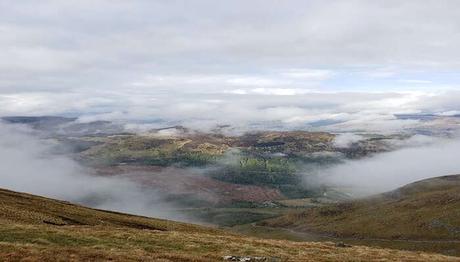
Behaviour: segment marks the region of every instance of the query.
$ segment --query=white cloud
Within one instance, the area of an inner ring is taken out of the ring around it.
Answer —
[[[382,68],[384,69],[378,69],[364,72],[370,77],[377,78],[388,78],[397,75],[396,69],[392,68],[394,69]]]
[[[180,87],[185,85],[190,86],[194,86],[198,88],[208,86],[214,89],[217,87],[252,87],[257,86],[264,87],[273,86],[288,85],[292,82],[274,77],[268,77],[257,75],[244,75],[208,74],[184,74],[180,75],[152,75],[145,77],[140,81],[130,83],[130,85],[140,87]]]
[[[19,95],[0,95],[0,103],[8,106],[0,108],[0,115],[12,115],[17,114],[30,115],[81,114],[80,121],[109,120],[134,122],[139,121],[146,123],[159,120],[158,125],[180,124],[199,129],[210,129],[220,124],[228,124],[241,129],[253,128],[255,125],[268,128],[319,129],[330,131],[364,131],[382,133],[390,133],[422,126],[428,128],[427,124],[415,119],[399,119],[393,114],[429,113],[451,115],[460,110],[458,103],[459,96],[458,92],[425,93],[421,92],[385,93],[322,92],[308,90],[299,90],[263,88],[241,89],[235,92],[205,93],[176,90],[160,93],[147,87],[142,91],[97,92],[93,91],[66,93],[23,93]],[[456,129],[454,123],[439,123],[439,127],[444,126]]]
[[[458,93],[438,94],[433,83],[423,92],[406,92],[399,79],[426,81],[424,73],[457,72],[459,67],[460,30],[457,25],[460,20],[456,1],[447,1],[441,5],[435,1],[391,1],[379,2],[354,0],[350,2],[332,1],[233,1],[225,3],[204,0],[193,3],[169,1],[97,1],[41,1],[39,6],[20,1],[0,1],[0,108],[0,115],[23,114],[69,114],[82,115],[82,119],[164,119],[168,121],[182,121],[194,126],[208,126],[218,122],[243,125],[265,121],[278,124],[306,126],[316,121],[331,120],[336,128],[351,128],[358,125],[376,130],[380,127],[394,128],[417,124],[392,118],[393,113],[422,112],[442,113],[459,110]],[[456,77],[452,76],[442,85],[456,88]],[[413,83],[409,85],[413,90],[422,87]],[[360,93],[355,90],[357,85],[364,86]]]
[[[428,80],[411,79],[403,79],[405,80],[400,80],[400,82],[412,84],[429,84],[433,83],[432,81]]]
[[[444,116],[451,116],[460,115],[460,111],[458,110],[451,110],[453,111],[448,111],[439,113],[439,115]]]
[[[302,95],[314,92],[313,90],[305,89],[282,88],[281,88],[255,88],[251,89],[239,89],[227,90],[223,92],[225,93],[243,95],[249,95],[247,94],[256,95],[266,95],[285,96]]]
[[[280,74],[286,77],[293,78],[297,78],[305,80],[310,80],[314,81],[323,80],[330,78],[333,74],[333,72],[329,70],[311,69],[291,69],[284,71]]]
[[[61,155],[52,154],[53,142],[41,140],[33,136],[31,132],[23,127],[11,126],[0,123],[0,187],[12,190],[30,193],[79,203],[98,208],[151,216],[179,219],[185,219],[162,203],[160,194],[150,188],[143,187],[124,177],[120,176],[104,177],[95,175],[88,169],[81,166],[71,159]]]
[[[456,174],[460,173],[460,168],[457,163],[456,157],[460,152],[460,142],[458,139],[454,141],[434,141],[430,139],[428,144],[426,138],[420,139],[411,140],[414,144],[410,147],[387,153],[380,154],[370,158],[347,162],[322,171],[317,178],[324,183],[350,189],[356,193],[374,194],[388,191],[412,182],[432,177]]]
[[[282,84],[289,84],[288,82],[277,80],[267,78],[259,77],[233,77],[235,78],[230,78],[225,82],[232,85],[241,86],[276,86]]]
[[[198,3],[142,1],[128,2],[99,1],[95,3],[87,1],[67,1],[63,3],[51,1],[41,1],[40,7],[32,6],[29,2],[3,1],[0,5],[0,68],[3,79],[11,79],[16,88],[25,88],[28,79],[34,78],[35,88],[50,88],[56,81],[67,83],[58,88],[79,88],[81,83],[97,88],[112,88],[120,83],[120,79],[134,83],[140,76],[153,73],[157,74],[204,73],[232,75],[260,70],[276,72],[284,68],[293,68],[281,71],[289,78],[324,79],[329,77],[330,68],[352,67],[356,66],[363,69],[390,68],[373,74],[388,77],[400,68],[416,67],[458,69],[458,48],[460,41],[459,18],[456,1],[445,1],[441,6],[438,2],[429,0],[422,4],[418,1],[392,1],[383,3],[357,0],[349,2],[331,1],[256,1],[249,4],[244,1],[232,1],[224,4],[213,1],[203,0]],[[52,75],[53,79],[43,78],[43,73]],[[259,84],[258,80],[249,82]]]
[[[344,133],[340,134],[337,134],[334,140],[334,145],[338,147],[348,147],[353,143],[363,140],[363,136],[352,133]]]

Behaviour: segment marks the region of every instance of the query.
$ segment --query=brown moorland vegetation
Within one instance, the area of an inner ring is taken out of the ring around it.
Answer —
[[[279,261],[446,261],[460,261],[459,258],[416,252],[399,251],[388,249],[378,249],[360,246],[346,247],[338,247],[331,243],[302,243],[278,240],[265,240],[237,235],[211,228],[163,220],[130,215],[87,208],[61,201],[0,189],[0,261],[87,261],[104,260],[127,261],[222,261],[222,257],[228,255],[259,256],[275,258]]]
[[[460,175],[453,175],[424,180],[410,184],[393,191],[373,197],[308,209],[301,212],[297,212],[262,222],[265,226],[293,228],[294,230],[327,233],[339,237],[426,240],[460,240]]]

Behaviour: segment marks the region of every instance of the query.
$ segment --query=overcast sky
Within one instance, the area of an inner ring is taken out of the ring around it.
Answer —
[[[277,121],[283,124],[315,122],[319,120],[348,121],[390,120],[393,113],[424,113],[456,114],[460,109],[460,3],[456,1],[423,0],[391,1],[292,1],[288,0],[232,1],[116,1],[30,1],[0,0],[0,115],[47,114],[81,115],[83,119],[165,119],[192,122],[196,125],[211,125],[215,123],[248,123],[252,121]]]

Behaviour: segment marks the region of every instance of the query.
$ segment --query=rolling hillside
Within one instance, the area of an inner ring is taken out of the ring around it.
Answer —
[[[460,240],[460,175],[453,175],[424,180],[407,185],[394,191],[368,198],[310,209],[297,213],[290,214],[264,222],[265,226],[286,227],[301,231],[326,233],[339,237],[424,240],[449,240],[456,241]]]
[[[61,201],[0,189],[0,261],[85,261],[104,260],[127,261],[222,261],[224,256],[258,256],[259,260],[252,259],[247,261],[393,261],[459,261],[460,259],[439,255],[363,247],[339,247],[331,243],[300,243],[276,240],[264,240],[246,237],[210,228],[175,222],[91,209]]]

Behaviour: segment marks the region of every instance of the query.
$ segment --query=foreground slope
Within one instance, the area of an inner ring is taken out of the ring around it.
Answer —
[[[340,237],[376,238],[391,239],[431,240],[442,241],[460,241],[460,175],[453,175],[424,180],[407,185],[391,192],[365,199],[310,209],[303,212],[291,214],[264,222],[264,226],[287,227],[302,231],[319,232],[327,233]]]
[[[223,256],[230,255],[259,256],[278,259],[265,261],[368,261],[372,260],[387,261],[401,260],[412,261],[460,261],[457,258],[430,254],[360,247],[337,247],[332,243],[298,243],[286,241],[264,240],[240,236],[214,229],[182,223],[123,214],[92,209],[60,201],[0,189],[0,261],[26,260],[31,261],[73,261],[88,260],[149,261],[221,261]]]

